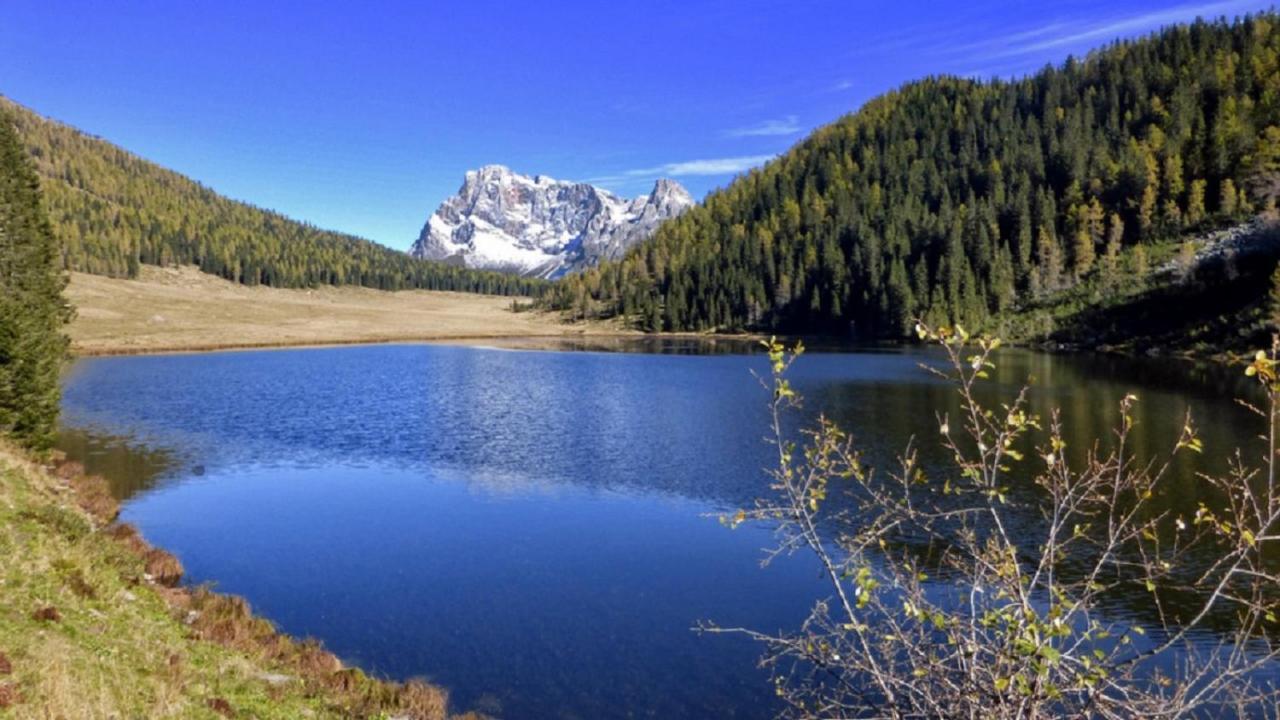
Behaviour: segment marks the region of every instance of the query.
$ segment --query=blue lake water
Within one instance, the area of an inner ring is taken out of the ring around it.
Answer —
[[[698,635],[690,630],[700,619],[767,630],[796,628],[823,590],[813,560],[800,555],[759,567],[772,538],[769,527],[723,528],[715,517],[767,492],[766,394],[751,374],[768,372],[764,357],[755,353],[689,354],[687,345],[647,344],[641,352],[560,352],[412,345],[89,359],[77,362],[65,380],[63,448],[109,479],[125,501],[123,518],[182,559],[191,581],[245,596],[257,610],[294,635],[317,637],[347,662],[391,678],[424,677],[449,688],[455,709],[477,709],[509,718],[686,717],[769,717],[778,709],[766,672],[755,667],[761,649],[740,638]],[[1172,446],[1186,409],[1194,410],[1209,448],[1247,444],[1258,429],[1232,399],[1250,389],[1236,373],[1177,364],[1011,352],[1004,355],[990,392],[1007,394],[1032,377],[1036,407],[1062,406],[1070,441],[1104,435],[1121,397],[1138,392],[1138,449]],[[808,398],[806,412],[825,411],[855,433],[872,463],[887,463],[911,436],[936,437],[935,413],[955,407],[953,391],[918,368],[928,351],[813,352],[796,365],[795,384]],[[1114,612],[1143,614],[1143,598],[1120,598]],[[1187,503],[1195,505],[1194,467],[1185,467]],[[925,444],[925,462],[942,458]]]

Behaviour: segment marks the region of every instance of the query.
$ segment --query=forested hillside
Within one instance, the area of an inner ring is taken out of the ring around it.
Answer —
[[[1121,42],[1018,81],[981,82],[940,76],[909,84],[818,131],[774,161],[711,195],[703,205],[662,226],[654,238],[617,262],[559,284],[553,303],[577,316],[625,314],[652,330],[767,329],[890,337],[906,335],[915,317],[979,327],[998,314],[1088,281],[1105,290],[1143,279],[1154,255],[1168,256],[1170,243],[1183,235],[1240,220],[1274,205],[1280,189],[1280,15],[1264,14],[1230,22],[1195,22],[1131,42]]]
[[[246,203],[230,200],[179,174],[156,165],[107,142],[41,116],[0,97],[0,111],[12,117],[42,179],[43,190],[55,234],[64,246],[64,261],[67,269],[121,277],[135,277],[140,264],[194,264],[206,272],[248,285],[311,287],[324,284],[355,285],[388,290],[413,288],[524,295],[539,294],[546,285],[537,281],[410,258],[405,254],[358,237],[322,230]]]

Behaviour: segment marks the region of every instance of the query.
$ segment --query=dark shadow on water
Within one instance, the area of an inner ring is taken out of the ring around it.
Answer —
[[[494,349],[534,351],[567,352],[630,353],[674,355],[730,355],[753,354],[761,351],[759,340],[731,336],[683,337],[642,335],[626,336],[596,336],[584,335],[576,337],[528,337],[494,338],[476,342],[472,347]]]
[[[152,448],[133,441],[128,437],[65,427],[58,434],[56,447],[67,455],[67,459],[82,463],[87,474],[101,476],[107,479],[112,494],[117,500],[124,501],[135,495],[156,487],[167,476],[180,466],[173,453],[165,450]]]

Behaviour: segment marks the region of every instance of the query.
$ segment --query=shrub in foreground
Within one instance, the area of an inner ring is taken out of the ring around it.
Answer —
[[[1276,483],[1276,411],[1280,391],[1275,354],[1259,353],[1246,371],[1261,384],[1266,403],[1247,406],[1260,417],[1266,452],[1256,468],[1237,450],[1225,475],[1199,476],[1214,501],[1186,517],[1172,504],[1174,455],[1204,452],[1189,416],[1162,459],[1137,458],[1131,448],[1133,395],[1119,404],[1114,437],[1067,453],[1061,417],[1037,417],[1028,407],[1026,388],[997,408],[979,402],[976,390],[992,369],[997,340],[970,338],[963,329],[918,327],[920,335],[942,347],[947,363],[931,371],[949,381],[959,395],[959,417],[939,416],[935,435],[951,460],[942,468],[926,468],[910,445],[887,473],[868,467],[850,437],[824,416],[797,443],[784,429],[784,415],[801,403],[786,374],[799,352],[769,342],[772,438],[777,453],[768,497],[724,520],[731,525],[754,519],[777,525],[777,554],[805,550],[817,557],[830,590],[796,632],[773,633],[703,624],[704,632],[745,634],[766,646],[764,659],[790,715],[805,717],[1141,717],[1277,715],[1276,691],[1261,678],[1277,659],[1277,574],[1263,559],[1280,537],[1280,489]],[[1157,622],[1149,628],[1111,611],[1116,600],[1136,593],[1148,597]],[[844,503],[827,503],[834,492],[848,495]]]

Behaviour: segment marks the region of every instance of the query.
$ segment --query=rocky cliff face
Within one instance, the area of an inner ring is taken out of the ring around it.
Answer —
[[[561,181],[541,176],[528,177],[497,164],[468,172],[458,193],[445,201],[428,220],[409,253],[417,257],[457,262],[473,268],[492,269],[552,279],[621,256],[627,249],[649,236],[661,221],[680,214],[694,202],[682,185],[667,179],[658,180],[651,194],[628,200],[588,184]]]

